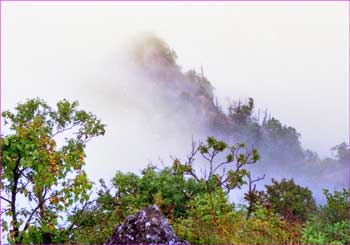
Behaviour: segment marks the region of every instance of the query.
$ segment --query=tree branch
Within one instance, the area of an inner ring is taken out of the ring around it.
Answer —
[[[265,178],[266,175],[265,174],[261,177],[259,177],[256,179],[251,181],[252,184],[261,180]]]
[[[82,213],[83,213],[87,206],[96,201],[94,200],[90,201],[86,201],[81,210],[79,211]],[[78,224],[76,222],[76,220],[74,220],[67,230],[68,233],[73,229],[74,225]],[[88,196],[90,197],[92,193],[91,191]],[[80,221],[80,222],[81,223],[83,220]]]
[[[229,161],[224,161],[226,162],[223,162],[219,164],[213,169],[213,173],[217,172],[215,171],[217,170],[224,165],[230,163]]]
[[[12,205],[12,202],[11,201],[7,199],[2,196],[1,195],[1,199],[3,199],[3,200],[8,202],[8,203]]]
[[[61,133],[72,129],[77,126],[82,125],[81,123],[73,123],[72,126],[66,128],[60,129],[62,130],[58,130],[53,134],[51,136],[52,138]]]
[[[50,200],[48,199],[52,196],[48,197],[44,199],[40,202],[38,204],[34,210],[33,209],[30,215],[25,224],[25,227],[23,228],[23,232],[27,230],[29,227],[30,222],[32,218],[38,209],[48,200]],[[43,194],[46,195],[46,194],[47,193]],[[46,190],[45,191],[46,193]]]

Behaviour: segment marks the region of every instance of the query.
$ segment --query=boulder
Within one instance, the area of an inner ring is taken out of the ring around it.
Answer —
[[[128,216],[124,222],[116,227],[115,228],[112,235],[110,239],[108,239],[107,244],[187,244],[189,243],[180,240],[175,234],[173,230],[165,218],[161,213],[159,209],[156,205],[152,205],[145,208],[133,215]]]

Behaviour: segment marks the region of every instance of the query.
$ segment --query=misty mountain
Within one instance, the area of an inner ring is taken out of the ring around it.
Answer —
[[[152,87],[154,104],[165,104],[166,118],[176,117],[185,127],[198,129],[201,135],[212,135],[228,142],[242,142],[259,150],[262,161],[255,166],[250,170],[258,175],[267,174],[266,184],[271,177],[278,178],[295,178],[298,183],[311,187],[316,196],[320,196],[323,188],[335,189],[348,186],[347,169],[347,160],[334,158],[320,159],[317,153],[302,147],[301,142],[301,135],[294,127],[286,125],[271,115],[270,111],[257,109],[253,98],[248,98],[244,101],[237,101],[233,100],[227,108],[222,107],[215,96],[215,90],[212,84],[205,75],[203,68],[199,71],[193,70],[184,71],[177,62],[176,52],[170,48],[166,42],[151,34],[143,35],[133,46],[130,57],[137,73],[146,78],[146,87]],[[349,154],[349,146],[343,142],[343,154]],[[322,140],[322,134],[319,139]]]

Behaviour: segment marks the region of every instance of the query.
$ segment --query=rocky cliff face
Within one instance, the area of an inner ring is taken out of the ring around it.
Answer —
[[[108,239],[107,244],[189,244],[186,242],[182,241],[177,237],[169,224],[161,213],[159,209],[156,205],[152,205],[154,206],[149,206],[141,210],[137,213],[126,218],[124,222],[116,227],[113,231],[113,233],[110,239]]]

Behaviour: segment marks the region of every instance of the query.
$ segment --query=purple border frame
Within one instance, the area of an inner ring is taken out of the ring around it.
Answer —
[[[0,2],[350,2],[350,0],[1,0]]]
[[[2,14],[1,16],[2,10],[1,2],[74,2],[134,2],[193,2],[252,2],[313,2],[311,3],[318,2],[348,2],[348,24],[350,21],[350,0],[267,0],[269,1],[263,0],[190,0],[186,1],[176,0],[151,0],[153,1],[145,0],[128,0],[124,1],[116,0],[101,0],[103,1],[95,0],[38,0],[34,1],[30,0],[0,0],[0,114],[2,114],[2,103],[1,105],[2,97],[2,83],[1,79],[2,65],[2,61],[1,57],[2,51],[1,33],[2,29]],[[348,53],[349,57],[349,65],[348,80],[349,86],[350,84],[350,42],[349,45],[349,49]],[[2,225],[1,212],[0,215],[0,244],[2,244]],[[1,180],[2,164],[2,160],[1,147],[0,149],[0,182]],[[350,190],[350,161],[348,164],[348,181],[349,179],[348,187]],[[349,100],[348,103],[349,109],[350,107],[350,85],[348,91],[347,90]],[[350,37],[350,23],[349,25],[348,30],[348,37]],[[0,124],[0,136],[2,132],[1,123]],[[349,143],[350,141],[350,133],[348,136]],[[0,212],[1,210],[1,201],[0,203]],[[1,145],[1,137],[0,139],[0,147]],[[77,245],[84,245],[82,244],[74,244]],[[1,119],[2,122],[2,116]]]

